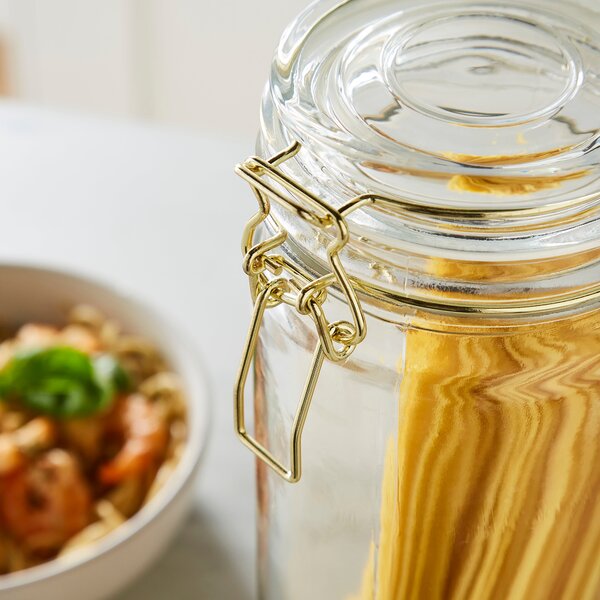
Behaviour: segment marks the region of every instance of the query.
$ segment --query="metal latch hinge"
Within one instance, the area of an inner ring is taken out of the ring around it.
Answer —
[[[300,144],[296,143],[267,161],[254,156],[236,167],[236,172],[251,185],[258,202],[259,210],[248,222],[243,233],[242,251],[244,256],[243,267],[250,280],[251,293],[255,303],[250,326],[235,386],[235,429],[242,442],[260,459],[286,480],[293,483],[300,480],[302,473],[302,434],[311,402],[325,358],[333,362],[345,361],[366,336],[365,317],[354,286],[341,262],[340,253],[349,240],[349,232],[345,214],[368,202],[368,198],[356,198],[340,209],[336,209],[301,186],[277,168],[281,163],[295,156],[300,151]],[[245,415],[245,385],[256,353],[260,331],[265,311],[283,303],[293,306],[301,315],[310,315],[316,327],[318,338],[311,365],[293,423],[291,432],[289,466],[288,468],[247,431]],[[273,253],[287,238],[287,233],[281,230],[271,237],[257,243],[255,239],[256,231],[269,215],[272,200],[316,227],[334,233],[334,238],[326,250],[331,273],[312,280],[295,265],[279,254]],[[329,322],[323,306],[327,296],[327,291],[332,285],[341,291],[350,311],[351,319]]]

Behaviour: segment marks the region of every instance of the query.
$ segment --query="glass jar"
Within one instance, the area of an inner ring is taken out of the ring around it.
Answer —
[[[241,440],[257,454],[260,598],[270,600],[547,600],[590,600],[600,598],[600,245],[598,143],[600,119],[600,8],[595,1],[350,0],[314,2],[286,31],[277,52],[263,102],[258,154],[238,167],[238,173],[253,187],[259,208],[243,235],[244,263],[255,307],[236,389],[236,427]],[[254,432],[247,431],[244,396],[251,370],[254,374]]]

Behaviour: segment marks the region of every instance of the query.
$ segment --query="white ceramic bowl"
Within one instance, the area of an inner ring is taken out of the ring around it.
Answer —
[[[99,600],[115,594],[143,572],[161,553],[176,532],[190,504],[194,476],[207,439],[208,409],[206,381],[197,357],[180,333],[155,312],[138,301],[85,277],[49,269],[15,265],[0,265],[0,324],[17,324],[29,321],[56,323],[64,322],[67,310],[78,303],[89,303],[119,321],[127,331],[141,334],[154,342],[183,381],[189,405],[189,439],[178,467],[165,485],[151,501],[121,527],[81,553],[10,575],[0,576],[0,599],[5,600]]]

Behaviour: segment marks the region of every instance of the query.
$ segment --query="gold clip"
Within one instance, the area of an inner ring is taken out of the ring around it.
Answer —
[[[256,303],[235,387],[235,425],[238,436],[249,449],[288,482],[295,483],[301,478],[301,438],[307,415],[325,357],[334,363],[346,360],[366,335],[365,317],[354,287],[341,262],[340,253],[349,240],[349,231],[344,214],[296,183],[276,167],[296,155],[300,149],[300,144],[296,143],[267,161],[254,156],[237,167],[236,172],[251,185],[259,205],[259,212],[250,219],[244,230],[242,245],[244,271],[250,277],[251,293]],[[317,329],[318,339],[309,372],[291,431],[290,456],[290,469],[286,467],[245,430],[245,387],[250,367],[256,354],[259,333],[265,311],[282,303],[293,306],[301,315],[310,315]],[[318,228],[335,231],[335,238],[326,250],[332,272],[314,280],[280,254],[267,254],[286,241],[287,233],[280,230],[271,238],[255,243],[256,230],[270,214],[271,200]],[[323,306],[327,296],[327,290],[334,284],[344,295],[352,317],[351,321],[328,322]],[[290,275],[289,279],[280,276],[285,272]]]
[[[299,291],[293,304],[302,315],[310,314],[315,322],[327,358],[335,363],[344,360],[349,355],[348,346],[355,346],[363,340],[366,334],[365,318],[353,285],[341,262],[340,253],[349,241],[349,229],[344,215],[339,211],[298,184],[276,167],[296,155],[300,149],[300,143],[296,143],[267,161],[253,156],[236,168],[236,172],[251,185],[259,205],[259,212],[249,221],[244,230],[242,246],[245,269],[250,278],[253,299],[268,281],[265,270],[269,270],[278,276],[283,269],[293,274],[295,286]],[[271,250],[285,241],[288,233],[281,231],[271,238],[255,245],[254,239],[257,228],[269,216],[271,200],[318,228],[335,232],[335,238],[327,249],[328,259],[333,272],[313,281],[281,256],[264,254],[267,250]],[[352,329],[351,335],[339,336],[345,339],[334,339],[322,307],[323,291],[335,284],[344,295],[352,318],[352,322],[344,321],[344,330]],[[341,350],[336,349],[335,342],[342,342]]]
[[[277,289],[286,284],[285,280],[276,279],[272,281],[258,294],[251,322],[237,379],[235,393],[235,416],[236,430],[243,443],[271,468],[289,483],[297,483],[300,479],[302,471],[301,447],[303,430],[310,405],[322,367],[325,355],[320,341],[318,341],[313,357],[309,373],[292,427],[290,449],[290,468],[286,467],[268,450],[247,432],[245,422],[245,387],[250,367],[255,356],[260,328],[265,311],[280,291]]]

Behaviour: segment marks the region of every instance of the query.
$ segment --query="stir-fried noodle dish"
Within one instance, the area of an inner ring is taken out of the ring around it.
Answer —
[[[181,454],[186,438],[186,405],[177,376],[170,372],[158,349],[143,338],[123,333],[118,324],[89,306],[78,306],[71,311],[68,321],[63,327],[34,323],[24,324],[19,330],[3,333],[0,345],[0,575],[27,568],[84,548],[118,527],[134,514],[155,494],[172,472]]]

